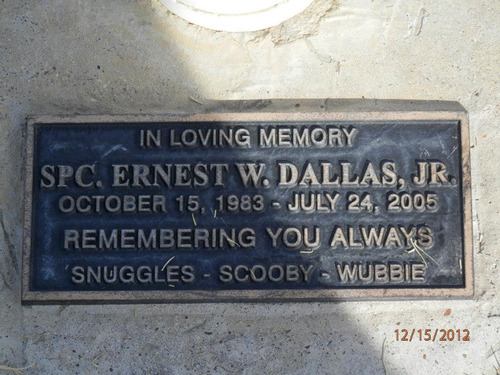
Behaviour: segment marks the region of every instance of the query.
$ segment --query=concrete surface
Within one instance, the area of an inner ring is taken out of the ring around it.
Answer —
[[[112,0],[2,0],[0,11],[0,321],[0,365],[18,367],[34,365],[25,374],[185,374],[267,373],[282,374],[495,374],[500,361],[499,219],[500,153],[499,114],[500,2],[488,0],[466,1],[341,0],[337,3],[319,0],[303,14],[275,28],[261,32],[233,34],[206,30],[186,23],[150,1]],[[202,111],[204,100],[271,98],[327,98],[354,98],[457,100],[470,112],[475,239],[476,296],[473,300],[366,302],[347,303],[76,306],[43,306],[21,307],[19,267],[21,251],[23,122],[30,114],[112,114],[185,112]],[[469,328],[471,342],[397,342],[394,333],[396,328]]]

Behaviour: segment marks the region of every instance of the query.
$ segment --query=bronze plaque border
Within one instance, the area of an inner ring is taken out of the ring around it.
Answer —
[[[467,112],[456,103],[440,102],[437,110],[429,109],[429,102],[419,107],[414,101],[409,106],[396,105],[402,109],[395,111],[392,105],[386,110],[376,110],[354,111],[349,107],[343,110],[318,112],[309,112],[295,109],[285,112],[265,112],[209,113],[186,115],[90,115],[68,116],[36,116],[28,119],[26,132],[25,179],[22,290],[22,302],[26,304],[83,303],[92,304],[119,303],[176,303],[199,302],[289,302],[394,299],[406,299],[465,298],[473,296],[473,245],[470,164],[469,128]],[[249,290],[185,291],[76,291],[52,292],[30,290],[31,225],[32,209],[32,202],[34,126],[58,123],[105,123],[178,121],[187,123],[201,121],[313,121],[317,120],[349,121],[384,120],[399,121],[426,120],[430,121],[455,120],[459,122],[461,137],[463,209],[464,270],[465,288],[445,288],[351,289]]]

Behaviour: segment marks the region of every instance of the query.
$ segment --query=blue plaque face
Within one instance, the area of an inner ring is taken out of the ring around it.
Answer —
[[[99,117],[38,119],[29,124],[23,300],[27,302],[89,301],[94,302],[297,300],[414,296],[463,296],[471,293],[471,278],[468,153],[466,116],[423,112],[417,115],[386,114],[367,116],[311,114],[304,116],[277,114],[253,118],[249,115],[204,115],[182,118],[140,118]]]

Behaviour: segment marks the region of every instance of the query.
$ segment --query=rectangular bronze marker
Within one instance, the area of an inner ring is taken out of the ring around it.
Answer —
[[[254,301],[321,300],[390,297],[470,297],[473,289],[468,126],[466,112],[453,109],[432,111],[418,108],[408,111],[382,110],[377,111],[216,113],[187,116],[121,116],[37,117],[28,123],[23,284],[23,302],[35,303],[73,301],[101,303],[119,302]]]

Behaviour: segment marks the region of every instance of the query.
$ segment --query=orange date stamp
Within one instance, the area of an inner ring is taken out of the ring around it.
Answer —
[[[394,330],[396,341],[409,342],[415,341],[426,342],[432,341],[433,342],[439,341],[440,342],[466,341],[470,341],[470,329],[441,329],[437,328],[433,329],[428,328],[426,329],[414,329],[396,329]]]

